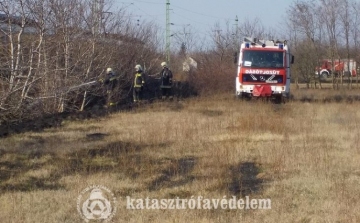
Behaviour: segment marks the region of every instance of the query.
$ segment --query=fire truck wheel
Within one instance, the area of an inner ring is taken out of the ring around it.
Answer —
[[[327,72],[322,72],[321,75],[322,78],[327,78],[329,76]]]
[[[236,95],[236,99],[241,100],[245,99],[244,98],[241,94],[240,95]]]
[[[246,100],[250,98],[248,95],[242,93],[236,96],[237,99],[242,101]]]

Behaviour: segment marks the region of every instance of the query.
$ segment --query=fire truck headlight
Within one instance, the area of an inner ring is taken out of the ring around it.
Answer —
[[[275,91],[276,91],[280,92],[285,90],[285,87],[281,86],[283,87],[277,86],[279,87],[276,87]]]

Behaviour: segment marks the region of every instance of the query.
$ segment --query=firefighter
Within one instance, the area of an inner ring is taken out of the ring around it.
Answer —
[[[142,98],[142,95],[145,82],[144,74],[142,68],[139,64],[135,66],[135,71],[136,71],[134,80],[133,91],[133,99],[134,103],[140,102]]]
[[[170,100],[171,99],[173,98],[172,91],[172,78],[173,76],[171,71],[168,67],[166,62],[162,62],[161,65],[163,69],[162,70],[160,73],[161,80],[161,84],[160,88],[161,88],[162,99],[166,99],[168,96]]]
[[[112,67],[111,69],[110,67],[106,69],[106,76],[104,80],[102,79],[100,79],[104,86],[106,91],[106,101],[105,108],[110,108],[115,106],[116,104],[116,94],[115,90],[118,81],[114,73]]]

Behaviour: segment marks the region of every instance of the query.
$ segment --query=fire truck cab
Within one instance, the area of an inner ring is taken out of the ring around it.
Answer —
[[[290,93],[290,66],[294,61],[294,57],[291,53],[287,41],[259,40],[256,38],[250,38],[246,37],[241,45],[239,55],[237,62],[236,91],[236,95],[241,98],[246,97],[250,98],[253,97],[264,97],[280,99],[288,98]]]

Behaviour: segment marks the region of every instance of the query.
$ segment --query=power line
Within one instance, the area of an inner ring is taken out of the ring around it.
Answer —
[[[173,15],[175,16],[171,18],[172,21],[183,21],[185,19],[188,23],[202,25],[202,27],[206,26],[210,29],[214,25],[207,22],[209,20],[202,22],[201,20],[205,20],[200,18],[200,20],[195,16],[191,16],[189,13],[202,17],[219,19],[229,19],[225,18],[216,16],[202,13],[198,9],[192,10],[176,5],[171,4],[171,8],[166,9],[166,20],[165,28],[159,28],[167,33],[165,37],[165,47],[167,60],[170,60],[170,44],[171,37],[168,37],[171,35],[170,30],[170,25],[177,26],[181,26],[177,23],[173,24],[170,22],[170,16]],[[132,6],[135,10],[139,11],[143,14],[142,17],[150,17],[152,20],[162,24],[164,23],[165,16],[163,17],[164,14],[150,15],[148,10],[141,10],[152,5],[161,5],[166,4],[166,7],[170,6],[170,0],[168,6],[166,1],[162,3],[156,2],[149,0],[131,0],[129,1],[120,1],[117,3],[129,4],[130,8]],[[207,33],[198,29],[197,33],[205,34],[209,34]],[[190,18],[183,15],[190,15]],[[173,9],[173,7],[176,8],[177,12]]]
[[[197,12],[192,11],[175,5],[173,5],[173,7],[178,8],[182,10],[187,11],[193,13],[197,15],[200,15],[213,18],[222,19],[226,19],[226,18],[214,16],[213,15],[209,15]]]
[[[159,3],[146,1],[133,0],[133,1],[142,3],[155,4],[160,5],[161,4],[161,5],[164,3]],[[133,5],[133,2],[117,2],[120,3],[132,3]]]
[[[188,18],[182,15],[178,14],[174,12],[172,13],[174,14],[185,19],[189,21],[203,25],[210,26],[210,24],[208,24],[194,20]]]
[[[146,12],[137,6],[138,5],[132,4],[133,8],[134,7],[145,14],[145,15],[153,18],[153,19],[158,21],[159,23],[160,21],[160,19],[159,21],[158,16],[151,15]]]

